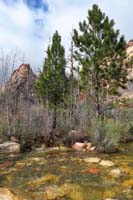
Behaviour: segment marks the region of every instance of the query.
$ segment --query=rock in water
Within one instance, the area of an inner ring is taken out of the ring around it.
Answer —
[[[100,169],[93,167],[89,167],[87,171],[92,174],[98,175],[99,173],[100,175]]]
[[[0,200],[20,200],[18,197],[7,188],[0,188]]]
[[[108,167],[114,166],[114,163],[112,161],[106,160],[102,160],[99,164],[103,166],[107,166]]]
[[[73,184],[68,184],[66,183],[60,186],[60,187],[55,185],[53,186],[48,186],[46,189],[45,187],[45,191],[44,195],[47,200],[54,200],[61,199],[59,200],[63,199],[61,200],[66,199],[77,200],[81,200],[85,199],[83,197],[83,192],[79,185]]]
[[[106,199],[104,200],[117,200],[119,199],[110,198],[108,198]]]
[[[111,175],[115,177],[119,177],[123,175],[124,175],[124,171],[123,173],[119,168],[114,168],[116,169],[112,169],[110,172]]]
[[[0,164],[0,169],[3,169],[13,166],[13,162],[8,161],[2,164]]]
[[[5,142],[1,144],[0,145],[0,152],[5,153],[20,153],[20,144],[16,143],[17,142],[8,141],[6,142]]]
[[[97,157],[88,157],[90,158],[86,158],[83,160],[87,163],[99,163],[101,159]]]

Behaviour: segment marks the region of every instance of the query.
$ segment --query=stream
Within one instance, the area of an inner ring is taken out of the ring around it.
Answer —
[[[44,151],[34,151],[29,153],[14,155],[4,155],[0,154],[0,188],[4,187],[8,188],[22,198],[22,200],[46,200],[50,199],[61,200],[111,200],[133,200],[133,143],[129,143],[121,146],[121,150],[119,153],[109,154],[102,154],[94,152],[83,152],[73,151],[70,149],[63,149],[55,148],[47,149]],[[104,166],[99,164],[99,162],[85,162],[89,158],[98,158],[101,160],[108,160],[113,162],[115,164],[112,166]]]

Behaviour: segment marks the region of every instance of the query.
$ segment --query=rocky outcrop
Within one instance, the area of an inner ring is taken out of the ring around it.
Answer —
[[[127,58],[129,58],[133,56],[133,39],[129,41],[126,46]]]
[[[20,153],[20,144],[16,143],[17,142],[8,141],[6,142],[5,142],[1,144],[0,145],[0,153]]]
[[[21,88],[23,86],[27,86],[32,87],[36,79],[36,77],[31,68],[29,64],[21,64],[19,68],[15,70],[14,70],[13,74],[12,74],[10,79],[7,84],[6,87],[9,87],[13,89]]]
[[[133,98],[133,67],[129,70],[129,74],[128,77],[130,80],[127,84],[127,89],[123,90],[120,91],[122,95],[121,98]],[[133,57],[133,40],[131,40],[127,43],[126,48],[127,59],[128,61],[131,60]]]
[[[15,70],[14,71],[11,76],[8,82],[0,88],[0,93],[2,94],[9,93],[7,94],[12,94],[15,98],[23,100],[28,101],[31,103],[36,103],[38,100],[36,96],[35,82],[37,77],[36,76],[32,70],[29,64],[21,64],[19,68]]]

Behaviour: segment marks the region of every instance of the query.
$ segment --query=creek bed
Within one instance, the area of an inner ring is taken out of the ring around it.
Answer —
[[[6,155],[0,155],[0,187],[5,187],[9,188],[25,200],[47,200],[47,197],[45,195],[45,191],[50,187],[52,193],[55,187],[58,192],[62,193],[62,195],[54,199],[63,200],[104,200],[108,198],[116,199],[121,200],[133,200],[133,142],[122,146],[120,152],[115,154],[99,154],[94,152],[90,153],[84,152],[76,152],[69,150],[58,150],[52,149],[44,151],[39,151],[22,154],[17,156],[13,155],[8,156]],[[87,163],[83,160],[90,157],[97,157],[103,160],[109,160],[114,162],[114,166],[110,167],[104,166],[99,165],[99,163]],[[124,173],[119,176],[113,176],[110,171],[114,169],[119,169]]]

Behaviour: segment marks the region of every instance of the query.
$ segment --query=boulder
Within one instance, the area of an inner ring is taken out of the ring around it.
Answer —
[[[86,151],[90,151],[90,150],[92,151],[94,150],[91,150],[92,144],[93,143],[88,142],[86,143],[85,141],[84,146],[84,147]]]
[[[78,150],[83,150],[84,148],[84,143],[77,142],[73,144],[72,147],[73,149]]]
[[[1,144],[0,145],[0,152],[5,153],[20,153],[20,144],[19,144],[15,142],[9,141],[7,141]]]
[[[73,149],[77,150],[86,151],[90,151],[92,144],[90,143],[84,142],[86,143],[77,142],[73,144],[72,147]],[[91,151],[92,151],[92,150],[91,149]]]
[[[106,160],[102,160],[99,164],[103,166],[107,166],[110,167],[115,165],[112,161]]]
[[[20,200],[16,195],[7,188],[0,188],[0,200]]]

